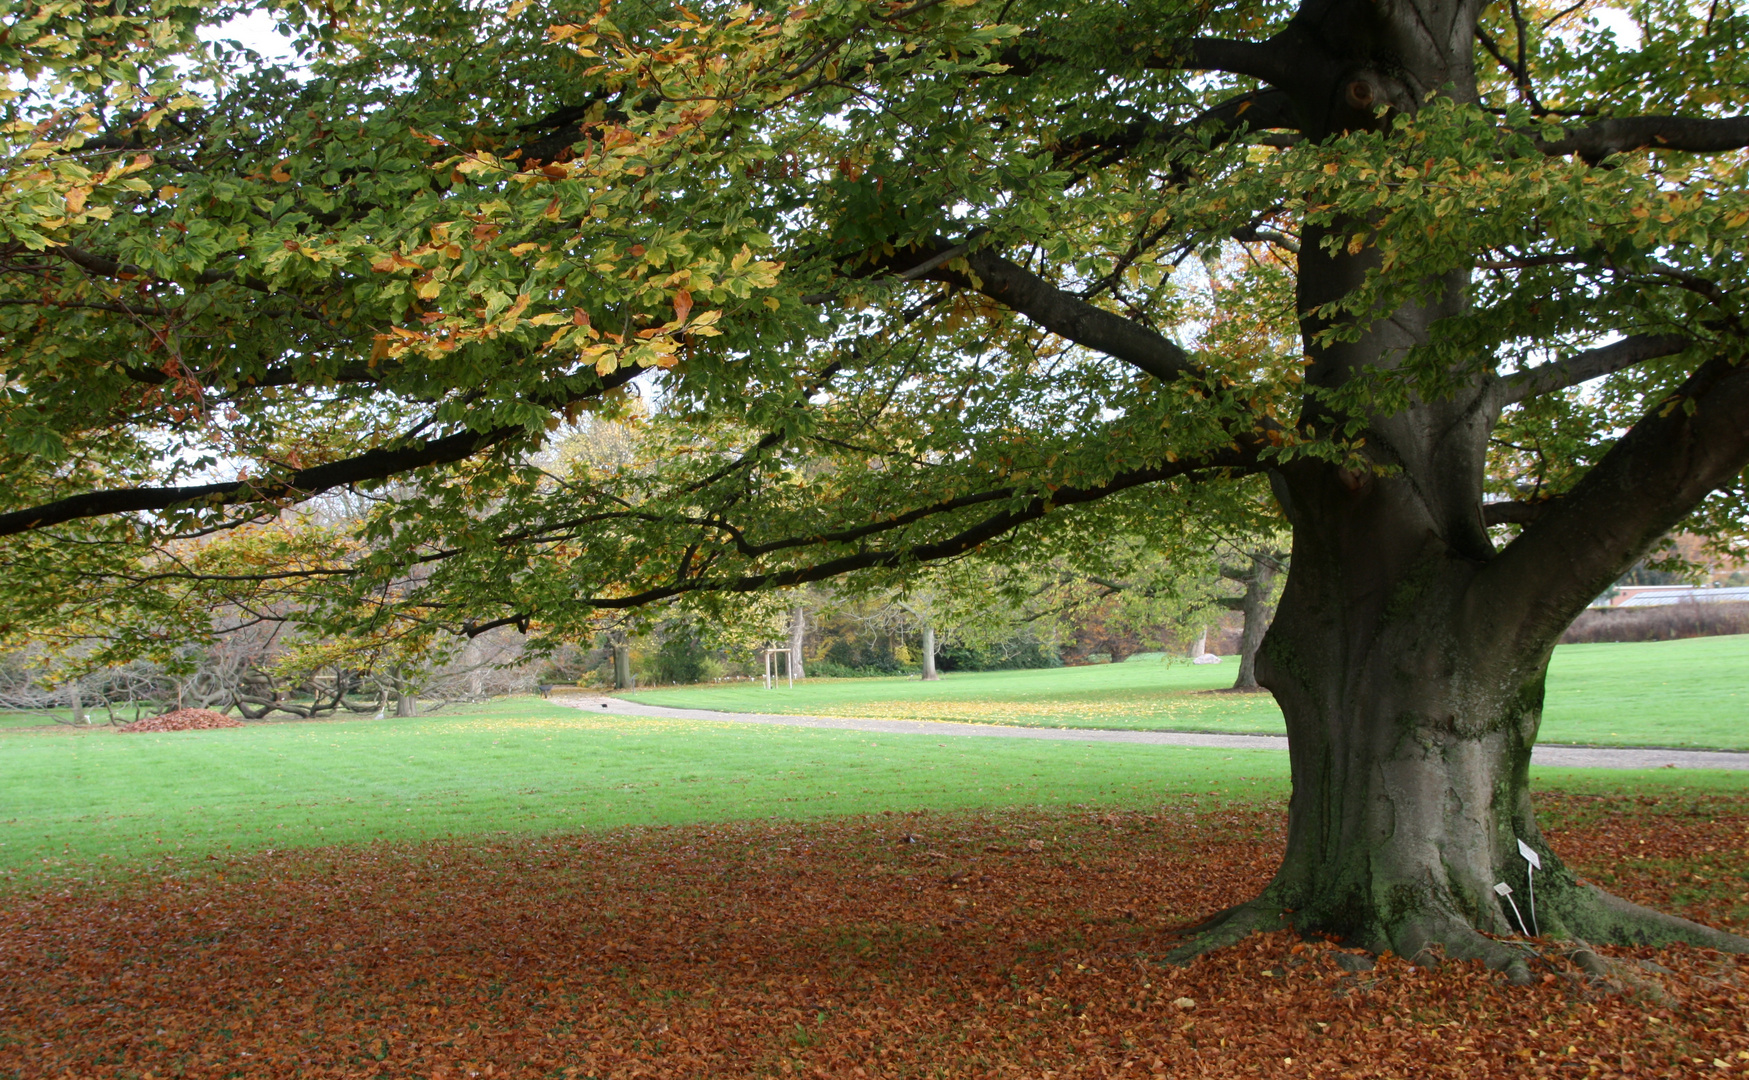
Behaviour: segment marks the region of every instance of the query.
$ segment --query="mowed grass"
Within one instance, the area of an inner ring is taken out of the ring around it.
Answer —
[[[938,683],[924,683],[914,678],[813,680],[769,690],[756,683],[640,691],[624,695],[630,700],[672,707],[865,718],[929,720],[1033,726],[1282,734],[1286,727],[1270,695],[1209,693],[1232,683],[1236,666],[1230,657],[1224,664],[1195,666],[1183,661],[1134,660],[1117,664],[1026,671],[946,674]],[[1550,671],[1540,740],[1545,743],[1713,748],[1749,751],[1749,634],[1665,642],[1568,645],[1556,648]]]
[[[125,877],[147,866],[155,873],[193,870],[228,852],[511,834],[540,835],[633,826],[760,820],[803,821],[886,812],[1064,807],[1210,809],[1237,802],[1281,806],[1289,789],[1287,755],[1275,752],[858,733],[835,730],[601,716],[532,699],[508,699],[467,713],[403,719],[283,723],[215,731],[128,735],[101,730],[56,736],[0,735],[0,882],[30,888],[56,879]],[[1538,782],[1576,789],[1739,792],[1749,787],[1749,774],[1731,772],[1538,770]]]
[[[1121,807],[1151,805],[1193,794],[1205,801],[1280,799],[1287,790],[1285,756],[1267,752],[1224,752],[1013,740],[890,736],[828,730],[599,716],[533,699],[508,699],[470,712],[413,718],[264,724],[239,729],[155,734],[118,734],[111,731],[0,735],[0,874],[20,879],[158,862],[166,856],[185,865],[230,850],[457,837],[498,832],[537,834],[621,826],[780,818],[798,820],[916,809],[942,810],[1075,804]]]
[[[672,707],[886,719],[913,719],[1073,728],[1078,727],[1280,734],[1285,731],[1279,710],[1268,693],[1213,693],[1232,685],[1237,662],[1229,656],[1222,664],[1194,665],[1182,658],[1165,659],[1135,658],[1122,663],[1030,670],[944,674],[937,682],[925,683],[915,677],[802,680],[791,689],[784,683],[769,691],[760,683],[738,683],[645,690],[620,695],[629,700]]]

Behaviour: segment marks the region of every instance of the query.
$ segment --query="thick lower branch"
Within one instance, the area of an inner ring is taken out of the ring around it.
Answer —
[[[1717,119],[1669,116],[1642,116],[1604,119],[1571,131],[1564,139],[1539,143],[1540,149],[1551,156],[1573,154],[1594,163],[1614,154],[1644,149],[1663,149],[1699,153],[1720,153],[1749,147],[1749,116]]]
[[[1203,372],[1186,350],[1151,328],[1091,304],[993,251],[981,250],[964,255],[965,270],[954,268],[951,262],[937,266],[921,277],[973,290],[1012,309],[1046,331],[1128,364],[1164,382]],[[939,254],[929,251],[920,262]]]
[[[1503,605],[1535,604],[1538,610],[1526,627],[1529,633],[1558,632],[1604,588],[1722,484],[1732,482],[1749,464],[1749,369],[1722,358],[1708,361],[1674,392],[1655,401],[1644,416],[1561,499],[1551,501],[1537,519],[1484,568],[1477,584],[1493,591],[1493,601]]]
[[[996,513],[942,540],[883,551],[860,552],[810,566],[769,573],[744,575],[725,579],[700,578],[652,588],[618,598],[588,598],[579,602],[598,609],[623,609],[639,607],[691,592],[749,592],[786,588],[826,580],[857,571],[890,568],[912,563],[934,562],[962,555],[1027,523],[1040,519],[1059,507],[1089,503],[1135,487],[1212,470],[1243,472],[1257,468],[1254,446],[1194,462],[1181,462],[1161,467],[1126,471],[1097,486],[1057,488],[1049,497],[1034,497],[1021,507]]]
[[[1497,408],[1533,397],[1563,389],[1654,359],[1679,353],[1693,343],[1680,335],[1637,335],[1565,358],[1502,377],[1495,382],[1494,401]]]
[[[423,468],[462,461],[511,440],[527,431],[522,425],[506,425],[483,431],[466,431],[420,443],[373,449],[344,459],[295,471],[284,476],[197,485],[124,488],[88,492],[0,515],[0,536],[15,535],[78,520],[129,513],[160,511],[199,504],[209,508],[304,499],[336,488],[387,479]],[[587,393],[551,403],[556,407],[600,393],[629,381],[644,369],[629,366],[613,372]]]

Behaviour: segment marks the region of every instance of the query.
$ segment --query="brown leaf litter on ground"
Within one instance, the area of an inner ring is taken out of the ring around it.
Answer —
[[[1749,961],[1697,949],[1603,949],[1629,977],[1617,988],[1590,982],[1563,960],[1537,960],[1538,983],[1521,989],[1470,963],[1424,968],[1282,933],[1257,937],[1178,969],[1156,963],[1188,921],[1245,898],[1268,879],[1283,841],[1281,808],[1198,807],[1187,801],[1149,812],[1085,810],[896,815],[812,823],[738,823],[451,843],[253,853],[187,870],[168,859],[153,876],[12,897],[0,907],[0,1075],[147,1077],[838,1077],[1672,1077],[1749,1073]],[[1743,856],[1749,797],[1603,798],[1544,796],[1554,844],[1583,872],[1631,897],[1741,930],[1748,912]]]
[[[170,732],[244,727],[243,722],[212,710],[193,708],[181,708],[157,716],[143,718],[115,729],[123,733]]]

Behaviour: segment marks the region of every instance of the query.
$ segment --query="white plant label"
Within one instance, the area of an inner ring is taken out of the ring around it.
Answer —
[[[1531,936],[1537,936],[1536,929],[1536,920],[1534,902],[1534,871],[1540,868],[1540,857],[1537,852],[1519,838],[1517,842],[1520,854],[1527,861],[1527,894],[1531,925]]]
[[[1493,888],[1496,893],[1507,900],[1519,925],[1521,933],[1531,936],[1528,932],[1522,915],[1516,907],[1516,903],[1512,899],[1512,889],[1506,882],[1499,882]]]
[[[1538,853],[1521,839],[1518,842],[1519,853],[1534,869],[1540,869],[1540,857]]]

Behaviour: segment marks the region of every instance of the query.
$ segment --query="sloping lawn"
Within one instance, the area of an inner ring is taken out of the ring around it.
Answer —
[[[746,683],[640,691],[622,695],[631,700],[674,707],[737,711],[1045,726],[1279,734],[1285,731],[1279,711],[1268,694],[1210,693],[1231,683],[1236,666],[1230,657],[1224,664],[1196,666],[1182,660],[1138,659],[1119,664],[1024,671],[947,674],[934,684],[912,678],[813,680],[772,690]],[[1541,740],[1550,743],[1687,747],[1749,750],[1749,634],[1665,642],[1558,646],[1551,665]]]

